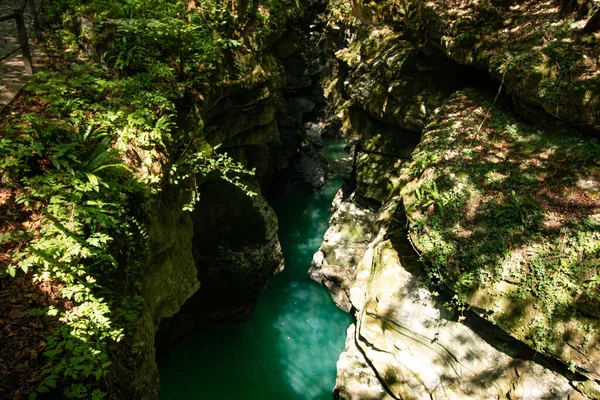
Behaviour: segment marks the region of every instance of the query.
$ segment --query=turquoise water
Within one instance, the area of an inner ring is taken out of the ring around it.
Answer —
[[[336,307],[327,290],[309,279],[307,273],[313,255],[319,247],[328,225],[332,200],[343,181],[343,167],[339,160],[348,156],[343,150],[344,143],[340,141],[325,141],[324,153],[334,170],[322,191],[311,193],[299,191],[282,195],[272,202],[279,219],[279,235],[286,266],[284,271],[270,280],[268,286],[261,295],[253,315],[245,323],[217,325],[186,338],[160,362],[161,391],[160,399],[185,399],[222,400],[261,399],[310,400],[331,399],[336,377],[336,362],[344,347],[345,332],[351,321],[351,317]]]

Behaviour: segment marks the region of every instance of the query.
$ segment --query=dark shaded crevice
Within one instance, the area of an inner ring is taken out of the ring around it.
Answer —
[[[360,342],[359,335],[360,337],[360,328],[357,321],[354,321],[355,327],[354,344],[362,356],[365,362],[371,369],[376,377],[379,381],[382,387],[388,395],[397,400],[403,400],[397,397],[389,388],[375,367],[362,348],[359,342]],[[342,399],[335,396],[336,393],[334,392],[334,398],[337,400]],[[370,345],[369,343],[366,344]]]
[[[272,79],[261,85],[250,88],[240,86],[227,93],[220,93],[218,88],[211,93],[211,107],[205,110],[207,139],[213,145],[223,142],[220,152],[226,152],[236,160],[242,160],[248,168],[256,167],[257,175],[246,182],[251,188],[265,196],[259,205],[237,189],[217,179],[204,181],[200,188],[200,200],[192,214],[194,224],[193,253],[201,287],[181,308],[174,316],[162,319],[155,340],[157,359],[162,358],[182,339],[213,324],[244,321],[252,314],[258,297],[273,274],[280,270],[281,265],[277,260],[277,220],[266,200],[286,186],[294,188],[300,183],[291,172],[294,158],[304,144],[306,137],[305,123],[321,112],[324,102],[316,76],[319,72],[318,58],[312,51],[311,32],[325,25],[313,24],[317,13],[323,12],[326,2],[317,0],[303,20],[290,21],[281,36],[271,47],[284,71],[275,71]],[[274,125],[278,140],[266,139],[264,133]],[[249,266],[248,271],[239,271],[239,264]],[[290,39],[293,45],[291,54],[286,53]],[[309,147],[310,152],[318,152],[317,147]],[[261,270],[250,270],[252,265]]]

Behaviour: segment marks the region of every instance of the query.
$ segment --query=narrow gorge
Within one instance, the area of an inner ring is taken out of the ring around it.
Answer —
[[[64,0],[60,23],[74,45],[72,61],[55,60],[4,112],[4,129],[16,144],[25,133],[44,143],[25,148],[2,141],[3,185],[16,194],[3,204],[28,204],[27,220],[8,224],[36,227],[38,219],[75,239],[71,247],[112,243],[107,253],[79,250],[76,255],[53,254],[40,239],[46,227],[30,232],[32,261],[23,268],[23,254],[7,264],[21,268],[34,293],[42,290],[48,312],[18,314],[22,325],[47,330],[43,344],[16,378],[0,373],[0,398],[24,398],[25,387],[38,398],[235,399],[600,399],[600,39],[597,1],[341,0],[223,2],[161,2],[108,10],[90,0],[72,12]],[[36,188],[35,175],[68,173],[87,185],[71,204]],[[79,162],[41,133],[73,127],[85,162]],[[51,258],[63,267],[79,256],[89,272],[57,273]],[[107,215],[74,221],[79,210],[113,207]],[[27,104],[43,116],[43,122],[19,114]],[[100,105],[69,97],[90,90]],[[16,292],[11,283],[2,283],[0,297]],[[6,335],[5,348],[19,347],[15,335]],[[3,240],[4,247],[25,248],[18,239]],[[98,152],[111,146],[115,152],[98,161]],[[51,35],[50,45],[70,43]],[[27,167],[13,167],[21,154]],[[69,76],[58,85],[53,74]],[[38,262],[41,273],[27,269]],[[61,128],[45,128],[50,120]],[[78,317],[93,322],[77,325]]]

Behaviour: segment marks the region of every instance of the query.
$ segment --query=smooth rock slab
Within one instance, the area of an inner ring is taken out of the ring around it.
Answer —
[[[363,355],[356,345],[355,337],[356,327],[353,323],[347,330],[347,336],[345,348],[338,361],[337,365],[338,373],[336,385],[334,392],[334,399],[363,400],[384,400],[393,399],[393,397],[387,393],[384,387],[375,374],[374,370],[370,367]]]
[[[354,340],[360,353],[394,399],[477,399],[500,398],[523,399],[552,399],[585,398],[571,386],[567,378],[531,361],[512,358],[486,342],[468,327],[453,320],[454,315],[443,306],[417,276],[407,270],[402,263],[408,259],[402,254],[409,254],[404,246],[384,239],[385,234],[380,233],[367,250],[357,272],[357,280],[351,291],[352,304],[357,310],[357,329]],[[354,380],[348,375],[365,376],[360,360],[352,359],[357,354],[350,345],[339,360],[353,360],[340,363],[336,391],[341,399],[359,398],[354,393],[365,391],[359,378],[354,378],[355,385],[348,384]],[[357,371],[342,370],[345,366]]]

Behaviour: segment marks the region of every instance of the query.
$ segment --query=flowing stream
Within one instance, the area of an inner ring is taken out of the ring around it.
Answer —
[[[272,202],[279,219],[279,236],[285,260],[285,270],[270,280],[267,287],[260,297],[254,312],[248,320],[240,324],[221,324],[199,332],[185,339],[164,358],[159,365],[161,381],[160,399],[239,400],[243,399],[312,400],[331,399],[336,376],[336,362],[344,347],[345,332],[351,321],[351,317],[336,307],[327,290],[309,279],[307,273],[313,255],[317,250],[328,227],[333,197],[342,184],[345,172],[342,160],[348,156],[343,150],[344,141],[324,140],[323,153],[333,167],[328,181],[321,191],[311,193],[302,191],[284,194]]]

